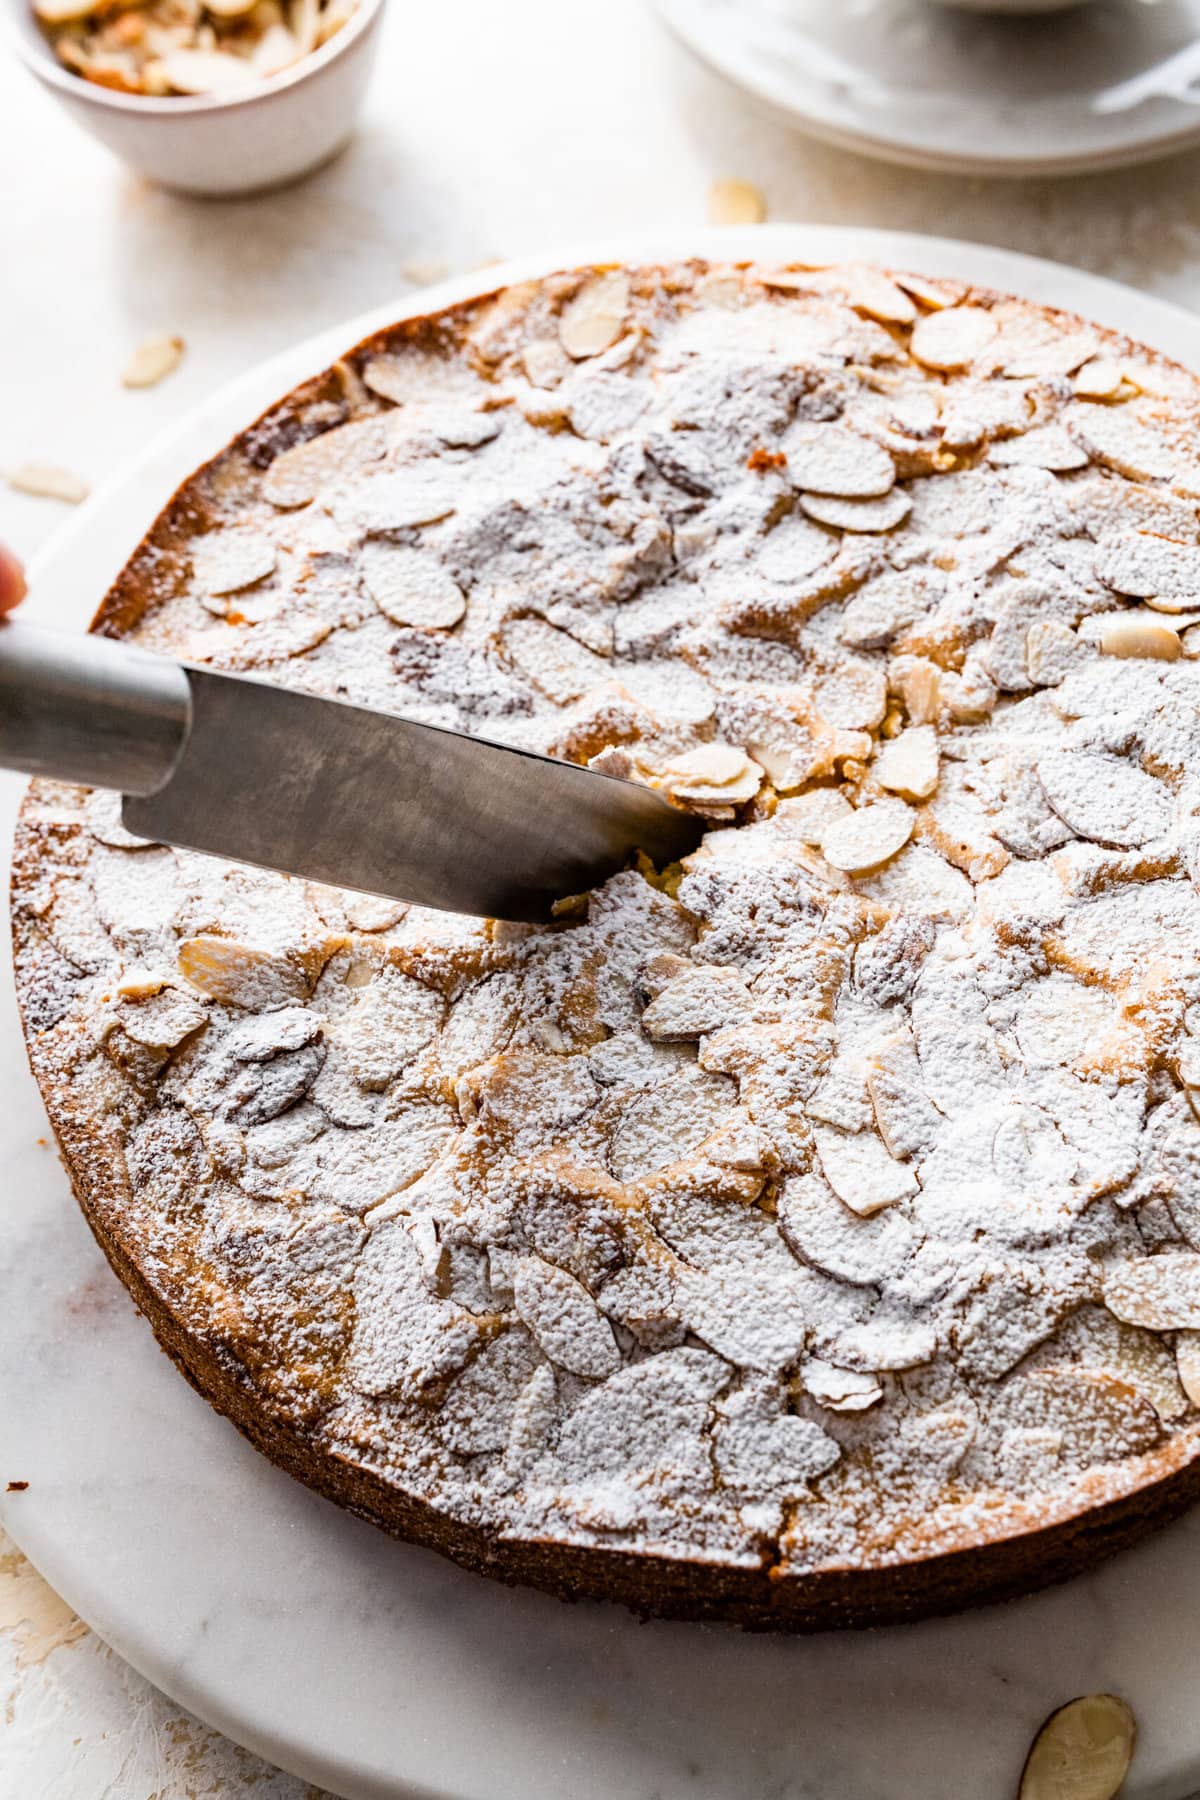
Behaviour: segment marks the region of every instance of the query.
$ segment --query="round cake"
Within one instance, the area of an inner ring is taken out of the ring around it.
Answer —
[[[1061,1577],[1184,1507],[1200,1485],[1200,382],[1158,355],[1081,320],[1000,295],[875,269],[692,265],[579,268],[397,324],[285,398],[179,490],[111,590],[93,628],[152,649],[553,754],[653,785],[706,822],[702,846],[678,867],[631,866],[539,927],[452,916],[257,871],[130,837],[113,796],[37,783],[22,814],[13,884],[17,975],[31,1058],[81,1206],[114,1267],[187,1379],[282,1468],[389,1530],[495,1576],[662,1613],[792,1629],[913,1617]]]

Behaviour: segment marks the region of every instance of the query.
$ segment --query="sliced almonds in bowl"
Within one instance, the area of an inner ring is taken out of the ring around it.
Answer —
[[[60,63],[83,79],[121,93],[146,96],[233,95],[290,67],[327,42],[353,16],[358,0],[251,0],[149,0],[34,0],[34,13],[49,38]]]

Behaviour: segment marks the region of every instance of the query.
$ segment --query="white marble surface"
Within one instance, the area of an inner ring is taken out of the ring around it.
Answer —
[[[417,1743],[429,1792],[628,1797],[677,1792],[856,1800],[1007,1797],[1024,1738],[1050,1703],[1119,1673],[1136,1651],[1143,1736],[1132,1792],[1138,1800],[1183,1800],[1200,1771],[1163,1757],[1193,1732],[1194,1598],[1178,1579],[1192,1567],[1197,1525],[1180,1527],[1090,1583],[1068,1636],[1056,1631],[1055,1595],[958,1624],[880,1638],[787,1647],[669,1626],[633,1629],[619,1616],[491,1590],[419,1553],[398,1551],[263,1469],[157,1358],[63,1199],[30,1086],[9,1050],[3,1115],[14,1134],[0,1177],[5,1213],[34,1229],[37,1254],[10,1240],[5,1255],[6,1384],[39,1382],[38,1484],[3,1503],[22,1539],[108,1636],[121,1642],[110,1597],[147,1597],[158,1616],[207,1620],[158,1678],[194,1706],[205,1700],[188,1673],[201,1649],[236,1688],[258,1651],[286,1716],[321,1715],[344,1693],[384,1721],[392,1747]],[[8,65],[0,65],[0,139],[7,169],[0,204],[0,467],[32,456],[67,463],[98,481],[136,453],[158,428],[281,345],[402,291],[431,262],[463,268],[493,256],[610,233],[702,222],[709,181],[736,173],[761,185],[773,215],[934,229],[1065,258],[1191,305],[1200,299],[1200,159],[1190,155],[1148,170],[1061,182],[991,184],[884,169],[803,141],[681,58],[634,0],[471,0],[435,9],[392,0],[385,57],[362,134],[349,154],[302,189],[256,201],[222,206],[180,201],[135,185]],[[14,1551],[0,1555],[0,1796],[180,1800],[190,1792],[295,1800],[312,1791],[193,1725],[69,1617]],[[255,1631],[239,1631],[234,1574],[257,1556],[267,1577],[280,1559],[311,1574],[317,1599],[348,1635],[318,1634],[312,1685],[296,1685],[306,1623],[267,1581],[249,1590]],[[190,352],[178,376],[151,393],[123,393],[116,375],[130,345],[160,328],[184,332]],[[414,1717],[406,1655],[415,1619],[442,1624],[446,1709]],[[62,509],[0,490],[0,533],[30,555],[61,525]],[[75,1592],[70,1528],[82,1491],[116,1534]],[[133,1373],[148,1373],[117,1469],[95,1462],[91,1447]],[[839,1748],[900,1716],[871,1776],[849,1771]],[[647,1714],[625,1719],[619,1679],[645,1644]],[[725,1736],[717,1758],[689,1772],[696,1718],[711,1716]],[[638,1774],[604,1789],[604,1750],[616,1739],[636,1751]],[[162,1529],[144,1541],[134,1529],[147,1495],[162,1507]],[[456,1779],[468,1751],[496,1777],[475,1791]],[[539,1776],[520,1790],[504,1771],[532,1746]],[[295,1764],[292,1745],[268,1729],[253,1734],[259,1749]],[[473,1723],[505,1697],[507,1718],[490,1737]],[[356,1792],[399,1793],[386,1765]],[[922,1752],[941,1766],[935,1781],[914,1778],[911,1757]],[[945,1705],[960,1710],[963,1730],[941,1743]],[[0,1484],[31,1473],[0,1466]],[[762,1690],[742,1705],[743,1679]]]

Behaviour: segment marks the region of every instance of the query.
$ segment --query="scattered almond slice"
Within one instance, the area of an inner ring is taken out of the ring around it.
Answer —
[[[664,782],[671,794],[681,800],[700,801],[711,798],[734,806],[754,797],[762,781],[763,771],[742,749],[727,744],[708,743],[675,759],[663,771]]]
[[[182,337],[175,335],[160,335],[143,341],[133,353],[122,371],[122,384],[128,388],[143,388],[155,385],[177,368],[184,354],[185,345]]]
[[[551,1361],[572,1374],[599,1380],[619,1369],[622,1361],[609,1321],[602,1315],[585,1286],[567,1271],[537,1257],[529,1256],[518,1259],[513,1272],[514,1303],[518,1314],[536,1338],[542,1350]]]
[[[888,452],[872,440],[839,424],[802,422],[791,427],[783,442],[789,478],[795,488],[821,495],[843,498],[871,498],[886,495],[895,483],[895,466]]]
[[[1200,1409],[1200,1330],[1182,1330],[1177,1333],[1175,1348],[1177,1371],[1182,1388],[1192,1406]]]
[[[904,520],[911,511],[912,501],[901,489],[896,488],[881,497],[856,500],[827,495],[805,493],[800,496],[801,507],[810,518],[831,528],[860,533],[874,533],[890,531]]]
[[[86,19],[95,9],[95,0],[35,0],[34,10],[39,20],[46,25],[55,26],[70,24]]]
[[[820,717],[830,725],[850,731],[870,731],[882,724],[887,708],[887,684],[883,667],[860,658],[847,659],[818,682],[815,692],[815,704]]]
[[[907,800],[918,801],[928,798],[937,787],[939,771],[937,735],[932,725],[910,727],[891,740],[881,744],[872,766],[875,777],[881,786]]]
[[[599,354],[615,343],[623,330],[630,299],[629,277],[621,270],[612,270],[590,278],[563,310],[559,325],[559,336],[563,348],[573,360],[582,360]]]
[[[818,1358],[811,1358],[802,1366],[801,1379],[804,1390],[821,1406],[829,1410],[843,1412],[857,1412],[866,1410],[883,1399],[883,1390],[874,1375],[842,1368]]]
[[[959,284],[949,280],[941,281],[906,273],[898,273],[895,278],[898,285],[931,311],[939,311],[949,307],[957,306],[962,298],[963,290]]]
[[[1200,1330],[1200,1254],[1180,1252],[1152,1256],[1124,1263],[1110,1271],[1104,1284],[1104,1301],[1109,1310],[1123,1322],[1155,1330]]]
[[[1115,1696],[1103,1693],[1074,1699],[1050,1715],[1036,1736],[1022,1774],[1018,1800],[1115,1800],[1131,1764],[1136,1738],[1136,1718],[1126,1702]]]
[[[192,554],[193,571],[200,588],[209,595],[221,596],[250,587],[273,573],[276,566],[276,547],[265,534],[243,529],[214,532],[198,540]]]
[[[1162,783],[1125,758],[1088,750],[1057,750],[1044,755],[1037,764],[1038,778],[1053,811],[1079,836],[1115,847],[1135,847],[1161,836],[1169,827],[1172,814],[1172,794]]]
[[[962,305],[929,314],[918,321],[911,334],[910,347],[913,357],[927,367],[943,371],[953,371],[967,367],[977,359],[996,337],[997,327],[989,312],[979,307]]]
[[[1200,592],[1200,545],[1187,544],[1140,532],[1130,532],[1109,540],[1096,554],[1096,573],[1105,584],[1121,594],[1144,599],[1153,609],[1172,613],[1181,612],[1194,605]]]
[[[797,838],[803,843],[819,847],[825,836],[835,824],[853,816],[853,810],[844,795],[836,788],[818,788],[782,800],[777,807],[775,818],[786,822],[786,835]]]
[[[203,934],[182,941],[178,955],[179,970],[194,988],[223,1003],[255,1009],[281,1004],[304,997],[307,986],[299,969],[269,952],[226,937]]]
[[[643,1012],[642,1028],[656,1043],[693,1040],[746,1016],[751,1010],[751,999],[741,972],[731,967],[689,964],[660,990]]]
[[[991,463],[1003,466],[1021,465],[1042,468],[1057,473],[1066,473],[1086,467],[1090,461],[1087,451],[1061,426],[1050,423],[991,444],[987,457]]]
[[[736,178],[726,178],[715,181],[710,187],[708,197],[708,215],[710,223],[717,225],[757,224],[765,221],[767,214],[766,201],[760,189],[750,183]]]
[[[66,469],[53,465],[29,462],[7,471],[6,479],[12,489],[37,497],[51,498],[69,504],[79,504],[87,498],[91,487],[85,480]]]
[[[1095,459],[1130,479],[1141,480],[1170,480],[1180,459],[1155,432],[1142,424],[1125,403],[1112,406],[1085,403],[1073,410],[1070,425],[1072,432]]]
[[[223,20],[241,19],[254,11],[260,0],[205,0],[204,10],[215,18]]]
[[[1168,661],[1175,661],[1184,653],[1178,630],[1159,620],[1118,614],[1104,618],[1100,629],[1098,643],[1101,654],[1121,658],[1143,658]]]
[[[606,679],[610,671],[605,661],[565,632],[539,618],[520,618],[506,622],[500,634],[500,641],[508,658],[537,689],[557,705],[566,705],[576,700],[591,687]]]
[[[217,50],[181,48],[169,51],[161,60],[162,73],[167,85],[177,93],[188,95],[214,95],[234,92],[254,84],[259,78],[259,72],[249,59]]]
[[[833,868],[850,875],[865,875],[882,866],[903,849],[911,836],[916,822],[916,814],[900,800],[883,800],[859,809],[833,825],[826,833],[821,844],[822,853]]]
[[[335,427],[289,448],[272,461],[263,479],[263,495],[276,506],[290,508],[308,504],[320,492],[326,492],[340,481],[382,458],[387,451],[387,440],[381,418],[369,417]]]
[[[267,78],[287,68],[300,59],[303,53],[302,47],[288,27],[281,23],[272,23],[258,40],[251,53],[250,62],[255,77],[259,79]]]
[[[459,623],[466,611],[466,599],[456,582],[433,555],[383,539],[370,539],[363,547],[360,563],[364,583],[381,611],[395,623],[425,630],[447,630]]]
[[[916,1193],[919,1185],[910,1168],[890,1155],[882,1140],[872,1131],[850,1135],[817,1126],[815,1136],[820,1164],[826,1180],[840,1200],[859,1216],[868,1216]]]
[[[1078,397],[1091,400],[1109,400],[1117,394],[1125,381],[1124,371],[1119,363],[1105,358],[1096,358],[1084,364],[1072,378],[1073,390]]]
[[[1026,633],[1025,664],[1030,681],[1037,687],[1049,687],[1059,685],[1081,657],[1081,643],[1075,632],[1058,620],[1037,620]]]
[[[571,361],[557,341],[552,339],[538,339],[525,346],[521,353],[521,360],[526,376],[532,385],[541,389],[555,389],[569,372],[572,366]]]

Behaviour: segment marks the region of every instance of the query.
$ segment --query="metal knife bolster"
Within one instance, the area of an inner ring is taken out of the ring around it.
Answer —
[[[124,791],[123,822],[138,836],[442,910],[533,922],[548,918],[557,899],[593,887],[613,874],[640,848],[661,866],[696,847],[702,827],[645,787],[543,756],[273,684],[170,662],[98,636],[71,637],[9,622],[0,624],[0,764],[52,778]]]

